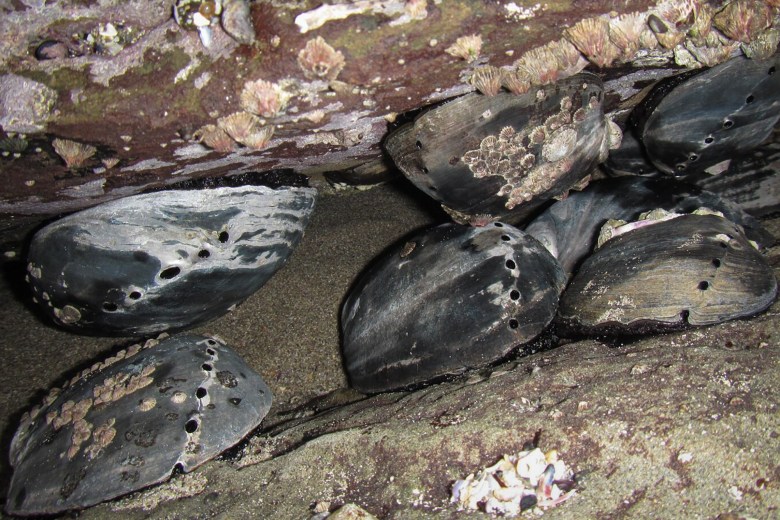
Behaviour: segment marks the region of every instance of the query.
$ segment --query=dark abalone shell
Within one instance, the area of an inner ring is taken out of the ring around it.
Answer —
[[[622,177],[596,181],[580,192],[572,191],[566,199],[556,202],[539,215],[525,228],[526,232],[541,242],[558,260],[566,273],[570,275],[576,271],[577,266],[594,250],[601,226],[610,218],[628,221],[635,220],[640,213],[659,208],[680,213],[688,213],[702,207],[721,212],[728,219],[743,226],[748,238],[757,242],[764,248],[774,244],[774,237],[764,229],[759,221],[743,211],[735,204],[694,185],[668,178],[655,179],[642,177]]]
[[[10,461],[14,469],[5,509],[9,514],[27,515],[52,514],[86,507],[167,480],[174,470],[189,472],[235,444],[259,424],[270,408],[273,395],[265,383],[236,353],[217,338],[184,334],[158,342],[154,341],[122,351],[74,377],[64,388],[51,391],[42,405],[25,414],[11,444]]]
[[[520,222],[543,203],[564,193],[589,173],[598,161],[606,138],[606,124],[602,109],[603,91],[601,80],[595,75],[583,73],[543,87],[535,88],[523,95],[504,93],[489,97],[473,92],[420,114],[413,122],[401,127],[388,136],[385,147],[401,171],[421,190],[445,206],[463,222],[484,219],[484,215],[514,223]]]
[[[689,73],[663,80],[634,111],[632,119],[637,131],[637,135],[649,157],[659,170],[669,175],[687,175],[707,171],[716,173],[724,171],[729,161],[751,150],[767,139],[780,116],[780,56],[776,54],[767,60],[754,60],[740,56],[700,73]]]
[[[59,324],[75,331],[109,335],[142,335],[191,327],[222,315],[256,291],[282,266],[300,240],[313,208],[316,190],[308,188],[270,189],[259,185],[207,189],[160,191],[117,200],[70,215],[44,227],[33,237],[28,254],[28,279],[37,302]]]
[[[359,280],[351,290],[343,306],[341,318],[345,364],[352,386],[363,392],[379,392],[425,382],[439,376],[481,366],[500,359],[516,347],[535,339],[552,320],[566,278],[558,263],[536,240],[509,225],[495,223],[485,227],[474,228],[453,224],[445,224],[416,234],[387,251]]]
[[[769,307],[777,294],[777,283],[772,269],[760,252],[749,243],[738,226],[721,217],[710,215],[684,215],[633,230],[611,239],[585,260],[561,298],[557,321],[559,328],[564,334],[619,335],[646,333],[719,323],[727,320],[755,315]]]

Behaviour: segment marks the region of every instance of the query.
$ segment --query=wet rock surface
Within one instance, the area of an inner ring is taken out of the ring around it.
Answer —
[[[423,200],[392,184],[369,191],[323,196],[313,215],[309,230],[287,266],[235,311],[203,328],[222,337],[265,378],[277,399],[260,433],[226,459],[209,462],[192,474],[132,496],[83,511],[82,518],[107,518],[120,512],[130,518],[218,515],[254,518],[301,518],[311,514],[315,502],[356,503],[381,518],[460,518],[449,499],[451,483],[520,449],[541,430],[540,448],[557,449],[578,474],[578,495],[544,517],[693,516],[713,517],[725,513],[763,518],[780,507],[776,454],[780,443],[776,388],[780,378],[777,303],[758,318],[614,345],[589,340],[573,343],[496,367],[492,373],[476,374],[411,393],[397,392],[366,398],[346,388],[340,354],[337,313],[351,283],[368,261],[411,230],[445,217]],[[22,412],[61,376],[63,366],[87,366],[117,340],[74,336],[39,324],[4,285],[1,355],[11,369],[1,373],[4,445]],[[778,271],[780,254],[775,247],[767,258]],[[778,221],[768,221],[770,231],[779,236]]]

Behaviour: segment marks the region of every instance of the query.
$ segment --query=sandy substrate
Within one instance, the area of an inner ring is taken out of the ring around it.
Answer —
[[[411,231],[443,218],[438,209],[403,186],[388,185],[365,191],[321,195],[306,236],[285,267],[234,312],[196,330],[220,335],[265,379],[277,398],[262,432],[240,450],[242,457],[215,461],[172,483],[85,511],[84,518],[107,518],[119,511],[131,518],[307,518],[316,502],[356,502],[383,518],[459,518],[454,506],[448,504],[450,483],[520,448],[540,430],[544,449],[556,449],[578,471],[580,490],[574,499],[544,516],[551,518],[693,517],[708,518],[775,517],[780,506],[780,414],[777,390],[780,380],[780,309],[777,304],[760,318],[653,338],[616,348],[594,341],[584,341],[508,363],[494,371],[426,388],[418,392],[385,394],[362,400],[349,390],[341,364],[338,318],[341,303],[355,277],[384,248]],[[0,354],[5,369],[0,372],[0,450],[0,494],[5,495],[11,473],[6,453],[19,416],[53,384],[128,341],[72,335],[44,324],[22,303],[19,263],[9,259],[0,290]],[[769,256],[777,270],[780,250]]]

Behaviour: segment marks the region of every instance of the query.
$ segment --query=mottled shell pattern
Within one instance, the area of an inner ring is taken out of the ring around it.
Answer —
[[[352,386],[363,392],[378,392],[422,383],[437,377],[488,364],[500,359],[521,345],[527,344],[539,336],[555,315],[559,295],[566,278],[556,260],[534,239],[508,224],[496,222],[480,228],[446,224],[420,232],[396,244],[367,269],[349,293],[342,310],[343,350],[345,365]]]
[[[274,190],[265,186],[244,186],[154,192],[115,200],[65,217],[40,229],[32,239],[28,253],[27,280],[41,309],[60,325],[78,332],[107,335],[134,336],[179,330],[205,322],[222,315],[256,291],[284,264],[300,240],[313,208],[316,191],[310,188],[287,188]]]
[[[155,340],[120,351],[72,378],[65,387],[52,389],[41,406],[26,413],[12,441],[10,459],[14,469],[5,510],[12,514],[29,515],[53,514],[89,506],[167,480],[174,471],[189,472],[235,444],[259,424],[270,408],[273,395],[260,376],[218,338],[183,334],[159,342]]]

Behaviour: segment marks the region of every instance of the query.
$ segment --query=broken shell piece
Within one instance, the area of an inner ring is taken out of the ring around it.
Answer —
[[[562,334],[610,335],[640,334],[712,324],[757,314],[769,307],[776,297],[777,285],[773,271],[759,251],[749,242],[738,226],[716,215],[691,215],[681,216],[634,229],[611,239],[584,261],[562,297],[556,321]]]
[[[780,68],[780,54],[769,59],[758,61],[739,56],[703,72],[688,73],[663,80],[632,113],[632,122],[648,156],[659,170],[669,175],[685,175],[700,173],[721,162],[745,154],[765,141],[780,118],[780,73],[775,72]]]
[[[109,335],[139,335],[186,328],[222,315],[260,288],[287,259],[299,241],[314,205],[315,190],[308,188],[269,189],[265,186],[243,186],[154,192],[113,201],[67,216],[46,226],[36,233],[29,246],[28,273],[34,295],[44,310],[58,323],[72,330]]]
[[[218,23],[222,10],[222,0],[211,1],[191,0],[178,0],[173,8],[174,18],[178,25],[187,30],[197,30],[199,34],[201,41],[205,47],[209,47],[212,39],[211,26]]]
[[[446,224],[422,232],[397,244],[364,273],[348,295],[341,313],[345,364],[352,386],[363,392],[380,392],[426,382],[434,378],[497,361],[517,347],[532,341],[545,329],[555,312],[558,297],[565,278],[559,265],[537,241],[511,226],[497,222],[480,228]]]
[[[574,473],[555,455],[551,457],[552,452],[545,454],[538,448],[515,455],[506,455],[495,465],[481,469],[476,474],[471,474],[463,480],[456,480],[452,486],[451,503],[458,504],[458,510],[481,510],[487,513],[513,517],[538,506],[543,509],[555,507],[574,495]],[[553,457],[555,461],[549,461]],[[565,487],[566,491],[560,488]]]
[[[79,378],[56,395],[37,417],[21,423],[11,443],[10,460],[14,469],[5,510],[14,515],[48,515],[90,506],[166,480],[176,471],[189,472],[226,450],[259,425],[271,406],[272,394],[260,376],[231,349],[217,338],[185,334],[172,337]],[[83,419],[47,423],[47,415],[59,419],[77,408],[83,403]],[[176,392],[182,392],[187,398],[178,404],[169,398]],[[96,395],[108,395],[100,405],[92,404]]]
[[[488,97],[472,92],[421,114],[413,122],[399,128],[388,136],[384,146],[401,171],[421,190],[469,221],[469,216],[488,215],[513,223],[520,222],[542,204],[566,191],[587,175],[596,164],[606,132],[606,122],[602,112],[603,89],[600,79],[592,74],[582,73],[546,86],[534,88],[522,95],[503,93]]]

